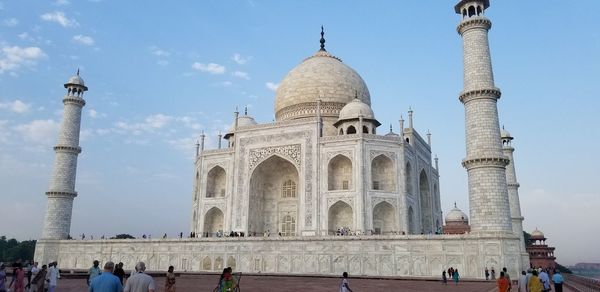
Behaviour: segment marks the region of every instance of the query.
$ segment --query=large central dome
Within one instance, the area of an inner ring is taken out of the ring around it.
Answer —
[[[276,92],[275,105],[276,120],[287,120],[315,116],[317,100],[322,100],[321,113],[323,117],[337,117],[342,107],[357,97],[363,102],[370,105],[370,94],[364,81],[357,72],[345,64],[338,58],[330,54],[323,48],[291,70],[281,82]]]

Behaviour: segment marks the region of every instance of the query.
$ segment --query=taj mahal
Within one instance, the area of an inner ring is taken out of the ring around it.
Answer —
[[[444,216],[441,208],[438,160],[432,154],[431,135],[414,129],[412,110],[400,120],[397,134],[391,128],[383,130],[371,106],[369,89],[359,74],[326,48],[322,29],[319,50],[306,58],[283,78],[276,92],[274,108],[275,122],[259,123],[247,112],[235,112],[229,129],[218,140],[217,149],[204,149],[205,136],[201,135],[196,148],[190,227],[191,238],[107,240],[69,240],[73,202],[76,196],[75,185],[82,109],[85,105],[84,94],[88,89],[78,72],[65,83],[64,112],[55,153],[54,171],[47,194],[47,207],[42,236],[36,245],[35,260],[42,263],[57,261],[62,269],[86,269],[94,259],[123,261],[126,269],[143,260],[150,270],[163,270],[172,264],[177,270],[215,272],[229,266],[238,271],[254,273],[338,275],[345,271],[353,275],[385,276],[435,277],[450,266],[460,269],[462,277],[482,278],[484,267],[506,267],[512,276],[529,267],[529,258],[525,247],[516,175],[510,133],[500,128],[497,104],[502,92],[494,83],[488,36],[492,22],[484,16],[490,0],[462,0],[453,8],[460,17],[457,30],[463,41],[464,86],[458,97],[465,110],[466,155],[462,163],[468,174],[469,216],[456,208]],[[468,231],[455,234],[444,232],[444,220],[449,227],[457,223],[468,225]],[[234,232],[240,236],[224,236]]]

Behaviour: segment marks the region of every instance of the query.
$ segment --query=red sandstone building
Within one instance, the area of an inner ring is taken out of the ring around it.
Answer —
[[[546,243],[546,239],[543,233],[536,228],[531,234],[530,240],[530,245],[525,248],[529,254],[530,259],[530,263],[532,267],[550,268],[552,269],[556,268],[556,265],[554,253],[555,247],[549,247]]]
[[[470,232],[470,228],[467,215],[459,209],[457,207],[455,202],[454,208],[446,215],[445,220],[446,225],[443,226],[443,234],[462,234]]]

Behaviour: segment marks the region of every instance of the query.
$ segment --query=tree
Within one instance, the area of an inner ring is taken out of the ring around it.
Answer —
[[[531,244],[530,237],[531,239],[531,234],[527,233],[529,232],[523,231],[524,239],[526,247],[529,247]]]
[[[8,240],[7,241],[6,236],[0,236],[0,261],[5,262],[11,262],[15,261],[19,259],[26,260],[32,260],[34,254],[36,242],[35,240],[29,240],[20,242],[13,238]]]

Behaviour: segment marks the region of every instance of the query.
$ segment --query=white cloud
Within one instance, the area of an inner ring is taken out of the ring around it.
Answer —
[[[18,125],[14,128],[17,133],[21,134],[26,141],[32,142],[36,144],[40,144],[49,145],[55,142],[59,128],[59,124],[53,120],[34,120],[29,123]]]
[[[225,81],[221,82],[221,85],[224,87],[229,87],[233,85],[234,84],[230,81]]]
[[[151,46],[150,49],[152,54],[153,54],[160,57],[169,57],[171,53],[165,50],[163,50],[155,46]]]
[[[76,35],[74,36],[73,37],[73,41],[80,44],[84,45],[91,46],[94,44],[94,40],[93,38],[89,36],[80,35]]]
[[[24,113],[28,112],[30,110],[31,104],[28,104],[23,102],[19,100],[15,100],[11,102],[6,102],[4,103],[0,101],[0,109],[7,109],[13,112],[21,114]]]
[[[36,64],[36,61],[46,56],[44,52],[38,47],[32,47],[4,46],[0,53],[0,73],[4,73],[6,71],[13,71],[19,69],[23,65],[31,66]]]
[[[106,116],[106,114],[98,112],[98,111],[94,109],[90,109],[88,110],[88,114],[91,118],[95,119],[96,118],[101,118]]]
[[[246,72],[240,71],[236,71],[232,73],[232,75],[243,79],[250,80],[249,74]]]
[[[15,18],[7,18],[9,19],[5,19],[3,22],[5,26],[13,27],[17,25],[18,25],[19,21]]]
[[[51,22],[55,22],[59,24],[64,27],[70,27],[77,26],[79,25],[77,21],[76,20],[67,18],[67,17],[64,12],[60,11],[54,11],[56,12],[52,12],[46,13],[40,16],[42,20]]]
[[[252,56],[246,57],[241,56],[239,53],[234,53],[232,57],[232,60],[238,64],[240,65],[244,65],[245,64],[253,58],[251,57]]]
[[[161,60],[157,61],[157,64],[161,66],[165,66],[169,65],[169,61],[165,60]]]
[[[279,84],[272,82],[266,82],[266,86],[269,90],[276,91],[279,85]]]
[[[207,64],[196,62],[192,64],[192,68],[202,72],[206,72],[212,74],[221,74],[225,73],[226,68],[224,66],[214,63],[209,63]]]
[[[55,5],[61,6],[65,5],[69,5],[70,3],[70,1],[66,0],[56,0],[55,3]]]
[[[33,38],[29,36],[30,35],[26,32],[24,32],[20,34],[19,33],[18,37],[23,40],[33,40]]]

